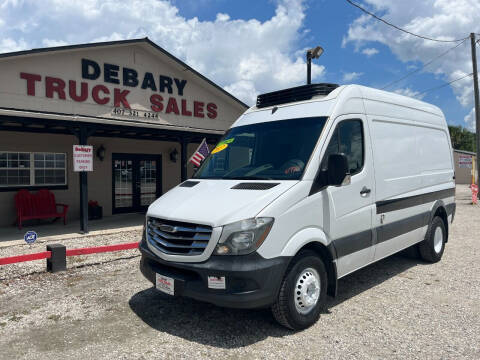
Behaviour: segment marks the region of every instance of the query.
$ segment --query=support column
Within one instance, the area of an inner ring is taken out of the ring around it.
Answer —
[[[189,140],[184,137],[183,136],[180,140],[181,148],[181,180],[182,182],[186,180],[187,178],[187,151],[188,141]]]
[[[480,185],[480,100],[478,80],[477,64],[476,49],[476,43],[475,34],[471,33],[471,48],[472,62],[473,72],[474,94],[475,117],[476,137],[476,161],[478,176],[476,180],[478,185]],[[475,169],[473,169],[473,173],[475,176]]]
[[[311,53],[309,50],[307,53],[307,84],[311,84],[311,62],[312,58]]]
[[[84,233],[88,233],[88,173],[84,171],[80,172],[79,171],[80,189],[80,232],[86,234]],[[79,145],[87,145],[88,133],[86,127],[81,127],[78,135]]]

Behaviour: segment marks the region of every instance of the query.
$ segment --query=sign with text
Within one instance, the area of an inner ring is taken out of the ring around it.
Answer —
[[[198,99],[186,98],[184,92],[187,87],[187,80],[168,75],[145,71],[139,68],[135,69],[116,64],[98,62],[90,59],[82,58],[79,70],[82,80],[75,79],[75,74],[64,75],[60,77],[46,76],[40,73],[34,73],[20,72],[19,77],[24,82],[27,95],[74,102],[113,106],[114,108],[111,114],[116,117],[152,118],[156,121],[161,113],[187,117],[216,119],[218,115],[218,107],[216,103]],[[141,109],[131,109],[130,102],[138,105],[138,97],[141,93]]]
[[[470,155],[459,155],[458,162],[459,168],[472,168],[472,156]]]
[[[33,244],[37,239],[37,233],[34,231],[27,231],[24,236],[24,239],[27,244]]]
[[[93,146],[85,145],[73,145],[73,155],[74,171],[76,172],[89,171],[93,171]]]

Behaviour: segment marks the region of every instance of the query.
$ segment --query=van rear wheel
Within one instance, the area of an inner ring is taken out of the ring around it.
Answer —
[[[272,311],[275,318],[281,325],[294,330],[299,330],[307,328],[317,321],[321,312],[325,308],[327,289],[327,275],[323,261],[319,258],[317,254],[311,251],[302,251],[293,259],[282,282],[277,300],[272,306]]]
[[[422,259],[428,262],[434,263],[440,261],[442,257],[445,247],[447,237],[446,228],[444,222],[440,217],[436,216],[432,221],[431,225],[426,235],[424,240],[418,245],[419,252]]]

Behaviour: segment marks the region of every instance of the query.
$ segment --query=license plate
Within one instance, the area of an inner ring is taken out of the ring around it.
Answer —
[[[156,273],[156,289],[157,289],[165,293],[170,295],[174,295],[174,279],[160,274]]]

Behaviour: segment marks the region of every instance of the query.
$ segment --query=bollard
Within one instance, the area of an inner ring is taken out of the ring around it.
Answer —
[[[47,271],[53,273],[66,270],[66,247],[61,244],[52,244],[47,246],[47,251],[51,251],[51,257],[47,259]]]

